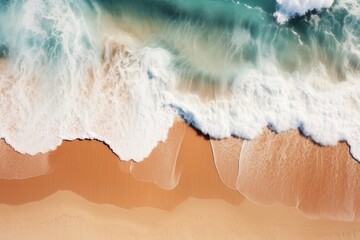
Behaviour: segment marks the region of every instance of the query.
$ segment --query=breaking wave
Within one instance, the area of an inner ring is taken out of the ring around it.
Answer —
[[[0,0],[0,136],[19,152],[33,154],[54,149],[65,139],[97,139],[106,142],[121,159],[140,161],[149,154],[158,142],[166,138],[168,130],[179,116],[204,133],[216,138],[225,138],[231,135],[251,139],[257,137],[267,126],[277,132],[298,128],[307,136],[322,145],[334,145],[339,141],[347,141],[355,158],[360,160],[360,23],[359,4],[356,0],[332,1],[245,1],[168,1],[158,0],[154,1],[138,0],[129,1],[19,0]]]

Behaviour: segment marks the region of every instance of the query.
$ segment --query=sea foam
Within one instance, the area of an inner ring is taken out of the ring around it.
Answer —
[[[273,16],[256,8],[249,9],[241,5],[235,9],[227,3],[219,14],[205,12],[200,20],[188,8],[181,10],[176,21],[166,15],[142,12],[140,16],[130,11],[109,14],[97,2],[64,0],[55,1],[37,0],[22,1],[18,0],[1,5],[0,26],[0,44],[8,49],[1,59],[0,88],[0,136],[20,152],[33,154],[54,149],[65,139],[96,139],[106,142],[121,159],[139,161],[148,156],[157,143],[164,140],[175,119],[179,116],[196,128],[214,138],[224,138],[233,135],[243,138],[252,139],[260,135],[264,128],[268,127],[278,132],[298,128],[306,135],[322,145],[334,145],[339,141],[347,141],[355,158],[360,159],[360,86],[359,81],[360,57],[359,16],[353,14],[358,6],[351,1],[334,6],[335,10],[348,12],[340,31],[336,28],[325,31],[338,23],[334,13],[319,19],[314,17],[302,21],[311,33],[310,37],[295,26],[288,27],[273,23]],[[214,88],[227,88],[227,94],[221,94],[205,100],[197,93],[203,89]],[[296,9],[291,3],[282,2],[287,9]],[[178,88],[184,81],[189,85],[189,89]],[[307,5],[308,10],[320,5]],[[223,11],[230,12],[224,20]]]
[[[167,52],[161,49],[144,48],[139,50],[131,49],[131,42],[125,46],[120,33],[117,39],[104,33],[101,37],[93,33],[91,28],[98,24],[91,21],[89,6],[73,1],[52,1],[33,0],[24,2],[15,0],[1,16],[2,30],[8,34],[2,34],[2,40],[12,50],[6,60],[10,65],[0,75],[1,102],[0,107],[0,135],[19,152],[33,154],[40,152],[46,152],[57,147],[63,139],[98,139],[107,143],[123,159],[140,160],[147,156],[158,142],[166,138],[168,128],[172,125],[175,115],[171,109],[163,107],[162,98],[162,90],[171,83],[167,74],[165,70],[169,57]],[[15,19],[12,21],[4,21],[7,19]],[[152,80],[148,80],[151,72]]]
[[[310,11],[315,10],[320,10],[322,9],[331,7],[334,1],[332,0],[277,0],[278,5],[278,9],[274,14],[274,15],[279,23],[283,24],[289,20],[291,18],[296,16],[297,15],[303,15]]]

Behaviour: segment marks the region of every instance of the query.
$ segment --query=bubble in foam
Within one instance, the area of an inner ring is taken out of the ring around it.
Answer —
[[[0,133],[18,152],[33,154],[53,149],[60,144],[63,139],[94,138],[104,141],[124,160],[133,159],[138,161],[147,156],[158,142],[165,139],[168,128],[172,125],[175,115],[172,109],[164,107],[162,101],[167,88],[172,88],[171,75],[164,70],[169,61],[169,54],[163,49],[137,49],[132,46],[120,35],[111,39],[104,29],[97,29],[96,18],[89,18],[93,13],[85,3],[68,0],[51,2],[31,0],[22,5],[22,1],[14,1],[2,17],[10,17],[13,11],[19,7],[18,15],[19,21],[14,21],[6,29],[7,35],[3,37],[11,50],[8,62],[10,66],[0,75],[1,102]],[[152,75],[151,82],[148,76],[149,71]]]
[[[297,15],[303,15],[310,11],[315,10],[320,10],[324,8],[328,8],[331,7],[334,1],[332,0],[277,0],[278,8],[278,9],[274,14],[274,15],[279,23],[283,24],[289,20],[289,19],[294,17]]]
[[[341,42],[335,37],[335,30],[325,36],[319,32],[338,20],[335,15],[318,21],[317,29],[307,26],[311,36],[302,33],[295,25],[291,28],[274,24],[265,12],[246,8],[252,14],[230,15],[224,20],[218,13],[207,14],[204,19],[217,23],[215,32],[204,23],[192,24],[190,16],[175,23],[158,15],[154,21],[150,18],[120,27],[114,22],[110,28],[103,9],[84,2],[67,0],[50,2],[41,0],[19,1],[12,2],[2,10],[0,39],[9,49],[5,69],[0,75],[0,135],[18,151],[29,153],[45,152],[58,146],[63,139],[90,138],[105,141],[122,160],[132,159],[139,161],[146,157],[161,140],[165,140],[168,130],[173,123],[177,113],[202,132],[217,138],[235,136],[252,139],[259,135],[267,125],[277,132],[298,128],[306,135],[323,145],[334,145],[340,140],[348,140],[354,157],[360,156],[359,147],[359,90],[357,65],[359,40],[356,29],[357,16],[350,11],[342,29],[345,41]],[[177,74],[187,70],[194,75],[204,76],[214,82],[220,79],[227,83],[229,94],[214,97],[209,100],[202,99],[198,93],[182,91],[176,88],[181,80]],[[131,27],[155,25],[147,30],[149,36],[131,33]],[[16,17],[19,21],[4,21]],[[340,8],[352,8],[346,5],[333,8]],[[221,29],[221,23],[230,23]],[[188,37],[182,38],[183,33],[189,33]],[[119,16],[111,16],[112,21]],[[202,47],[194,48],[199,43]],[[341,61],[334,57],[341,56]]]

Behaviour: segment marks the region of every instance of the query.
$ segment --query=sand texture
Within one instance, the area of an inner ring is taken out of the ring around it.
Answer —
[[[97,141],[65,141],[56,151],[32,157],[18,154],[2,142],[0,146],[4,151],[0,158],[0,239],[61,239],[65,237],[80,239],[190,239],[317,239],[360,239],[360,222],[355,221],[359,214],[359,183],[360,166],[349,154],[348,147],[344,142],[332,147],[321,147],[302,136],[296,131],[277,134],[267,131],[258,139],[247,141],[233,138],[222,140],[209,140],[182,122],[177,122],[170,131],[167,140],[159,145],[146,160],[140,163],[119,161],[116,155],[105,145]]]

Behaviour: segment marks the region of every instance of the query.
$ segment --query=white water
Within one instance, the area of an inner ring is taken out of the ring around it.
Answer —
[[[252,66],[232,70],[233,81],[230,89],[231,95],[204,101],[197,94],[177,90],[179,79],[172,63],[175,57],[167,49],[145,47],[134,34],[126,29],[114,28],[100,12],[94,13],[85,4],[68,0],[55,1],[29,0],[24,6],[20,1],[0,16],[2,38],[10,50],[9,56],[2,61],[3,70],[0,74],[0,135],[19,152],[34,154],[38,152],[46,152],[57,147],[63,139],[97,139],[106,142],[122,160],[133,159],[138,162],[148,155],[158,142],[164,140],[175,119],[179,115],[204,133],[216,138],[223,138],[232,135],[252,139],[260,134],[268,126],[277,131],[299,128],[316,142],[325,145],[334,145],[339,141],[345,140],[351,145],[351,153],[360,160],[360,86],[358,72],[348,72],[346,82],[332,82],[326,67],[320,63],[306,72],[287,72],[281,70],[274,56],[260,59],[261,70]],[[241,38],[242,31],[234,28],[232,40],[237,49],[242,49],[251,40],[249,36]],[[349,32],[345,50],[359,53],[359,40],[355,33]],[[278,2],[288,9],[296,9],[290,2]],[[303,14],[302,10],[290,10],[298,14]],[[316,5],[308,5],[306,9],[312,9]]]
[[[297,15],[303,15],[307,13],[308,11],[317,10],[322,10],[322,9],[331,7],[334,1],[335,0],[277,0],[278,5],[278,9],[274,14],[274,15],[277,19],[278,22],[282,24],[286,22],[293,17]]]

